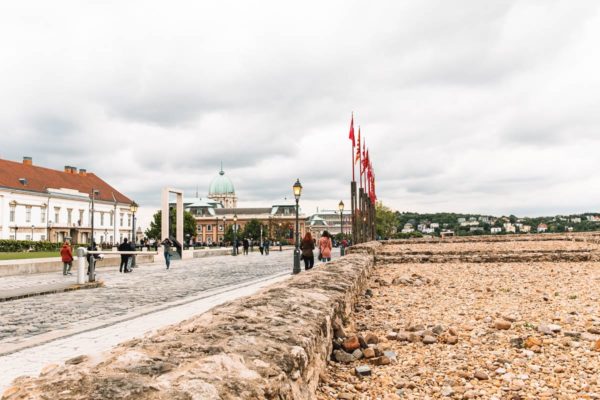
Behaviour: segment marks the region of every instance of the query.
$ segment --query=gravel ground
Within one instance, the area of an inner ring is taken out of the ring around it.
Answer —
[[[464,264],[391,264],[378,266],[370,282],[370,289],[359,301],[352,319],[345,328],[346,345],[355,334],[368,341],[376,351],[374,356],[365,352],[364,343],[361,357],[369,355],[374,358],[329,363],[326,373],[322,374],[317,399],[416,399],[452,398],[461,399],[600,399],[600,308],[599,303],[600,263],[517,263]],[[517,243],[518,248],[536,250],[556,246],[557,242]],[[443,245],[450,251],[474,249],[480,250],[482,243]],[[371,376],[359,377],[355,370],[356,366],[369,366]],[[487,243],[489,251],[504,250],[504,243]],[[582,243],[562,242],[560,249],[590,245]]]

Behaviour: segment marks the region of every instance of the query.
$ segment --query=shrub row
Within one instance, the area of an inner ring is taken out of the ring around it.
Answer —
[[[58,251],[62,244],[60,243],[52,243],[48,241],[38,241],[16,240],[0,240],[0,252],[22,252],[31,250],[32,251]]]

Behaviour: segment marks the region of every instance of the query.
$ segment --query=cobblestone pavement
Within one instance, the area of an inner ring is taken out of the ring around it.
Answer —
[[[260,280],[203,292],[199,299],[190,302],[110,325],[106,327],[84,332],[25,349],[0,357],[0,394],[9,387],[14,378],[25,375],[33,376],[38,374],[44,366],[54,363],[60,364],[66,360],[84,354],[92,358],[100,357],[102,353],[108,351],[114,346],[125,341],[148,334],[167,325],[177,323],[190,317],[204,312],[219,304],[252,294],[264,287],[288,278],[287,274],[274,278],[261,278]]]
[[[160,306],[170,302],[182,301],[208,290],[265,277],[292,270],[292,251],[272,251],[268,257],[255,253],[245,256],[232,257],[228,256],[176,261],[172,262],[171,269],[167,271],[162,263],[140,265],[132,274],[121,274],[116,270],[106,270],[98,272],[98,278],[106,283],[104,288],[70,292],[28,298],[0,303],[0,346],[16,344],[39,335],[57,331],[73,329],[100,321],[137,313],[141,310]],[[53,274],[0,278],[0,290],[4,287],[18,287],[26,282],[30,284],[59,281],[64,277]]]

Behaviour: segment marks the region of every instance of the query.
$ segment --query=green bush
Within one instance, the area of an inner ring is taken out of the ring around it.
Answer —
[[[53,243],[46,241],[38,241],[16,240],[0,240],[0,252],[24,252],[29,250],[36,251],[58,251],[62,244],[60,243]]]

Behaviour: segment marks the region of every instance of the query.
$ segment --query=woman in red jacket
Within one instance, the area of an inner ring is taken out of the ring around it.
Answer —
[[[72,251],[68,241],[65,241],[60,251],[61,257],[63,264],[63,275],[71,275],[70,271],[72,267],[72,263],[73,259]]]

